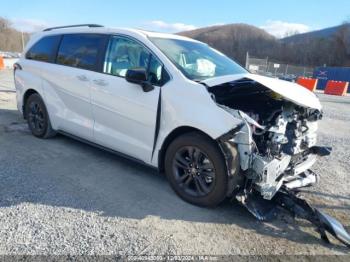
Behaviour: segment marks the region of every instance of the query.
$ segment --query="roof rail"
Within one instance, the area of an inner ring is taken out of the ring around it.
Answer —
[[[97,24],[78,24],[76,25],[69,25],[65,26],[53,27],[44,29],[43,31],[49,31],[57,29],[67,28],[78,27],[104,27],[104,26]]]

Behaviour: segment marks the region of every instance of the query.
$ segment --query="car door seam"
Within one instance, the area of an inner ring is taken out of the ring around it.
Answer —
[[[153,145],[152,151],[151,160],[153,159],[155,149],[158,138],[160,126],[161,108],[161,93],[162,89],[160,88],[158,101],[156,117],[155,131]]]

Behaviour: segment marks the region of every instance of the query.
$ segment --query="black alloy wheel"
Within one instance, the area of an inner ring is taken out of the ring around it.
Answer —
[[[209,157],[197,147],[193,146],[186,146],[178,150],[173,161],[173,171],[175,175],[175,178],[181,188],[190,195],[195,197],[199,197],[204,196],[211,192],[215,184],[215,169],[213,164]]]
[[[33,135],[40,138],[49,138],[55,136],[56,134],[55,130],[52,129],[48,113],[45,105],[42,99],[38,93],[33,93],[27,100],[25,106],[25,117],[27,120],[29,128]]]
[[[28,121],[30,128],[30,129],[36,133],[43,133],[43,132],[45,128],[45,114],[42,107],[41,106],[38,102],[34,100],[29,104]]]
[[[184,200],[195,205],[207,207],[214,207],[221,203],[227,195],[228,191],[228,176],[225,158],[217,142],[209,137],[198,132],[191,132],[182,135],[173,140],[168,146],[165,154],[164,167],[167,178],[171,186],[178,195]]]

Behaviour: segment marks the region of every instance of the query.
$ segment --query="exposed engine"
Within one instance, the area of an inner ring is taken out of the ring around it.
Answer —
[[[316,145],[317,139],[317,121],[322,118],[322,114],[319,110],[306,108],[301,107],[284,99],[284,98],[258,83],[248,79],[241,80],[227,83],[209,89],[218,105],[236,117],[243,119],[246,124],[245,130],[246,136],[250,137],[250,141],[242,139],[243,135],[235,137],[232,141],[238,144],[239,151],[245,154],[240,154],[241,158],[245,158],[241,164],[242,170],[246,170],[245,174],[253,180],[257,188],[266,199],[271,199],[283,184],[293,180],[306,171],[313,165],[316,160],[316,155],[312,154],[311,149]],[[315,177],[310,180],[314,181]]]
[[[286,101],[281,107],[281,108],[273,112],[266,118],[260,120],[258,115],[249,115],[258,122],[261,121],[261,125],[265,128],[261,130],[254,126],[250,126],[253,130],[253,138],[256,143],[257,148],[260,154],[269,157],[281,157],[283,153],[292,156],[299,155],[316,144],[317,137],[316,133],[317,129],[317,121],[323,116],[318,110],[304,109]]]

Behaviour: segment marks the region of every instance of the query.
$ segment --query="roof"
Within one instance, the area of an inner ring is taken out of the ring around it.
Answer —
[[[197,42],[196,40],[183,36],[175,34],[156,32],[139,29],[125,28],[115,28],[99,26],[93,26],[91,27],[83,25],[82,26],[76,25],[78,26],[68,26],[64,28],[58,28],[46,29],[38,34],[42,34],[49,35],[47,34],[70,33],[114,33],[118,34],[118,33],[134,35],[136,34],[140,36],[147,37],[152,37],[172,39],[191,41]]]
[[[187,37],[174,34],[163,33],[157,32],[148,31],[140,29],[122,28],[113,28],[98,26],[100,27],[76,26],[75,27],[69,26],[71,27],[59,28],[51,28],[48,30],[39,32],[31,36],[30,41],[28,42],[24,51],[25,52],[39,39],[47,35],[67,34],[76,33],[86,33],[109,34],[118,34],[127,35],[136,38],[140,40],[147,40],[147,38],[152,37],[171,39],[175,39],[194,42],[198,42],[198,41]]]

